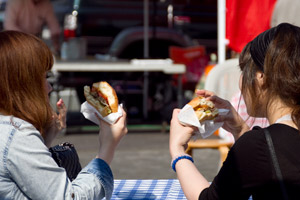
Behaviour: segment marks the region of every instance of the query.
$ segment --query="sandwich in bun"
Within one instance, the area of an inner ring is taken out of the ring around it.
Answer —
[[[191,100],[188,104],[193,107],[194,110],[199,121],[202,122],[206,120],[213,120],[218,114],[219,113],[217,108],[215,108],[215,106],[213,102],[206,99],[204,97],[198,96]]]
[[[94,83],[93,84],[91,88],[88,86],[84,86],[84,94],[87,102],[91,105],[104,117],[110,114],[110,113],[114,113],[118,112],[118,98],[114,89],[105,81],[104,81]]]

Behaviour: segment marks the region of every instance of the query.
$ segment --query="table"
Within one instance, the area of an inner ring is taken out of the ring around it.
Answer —
[[[120,180],[116,179],[118,180],[114,180],[114,189],[111,200],[147,200],[156,199],[165,200],[163,199],[170,200],[187,200],[182,190],[178,179],[156,179],[158,180],[152,179],[130,179],[126,180],[124,179]],[[248,200],[252,200],[251,196]]]
[[[135,180],[131,179],[129,180],[114,180],[114,189],[112,197],[112,200],[122,200],[137,199],[141,200],[152,199],[170,199],[187,200],[181,188],[179,181],[176,179],[172,179],[144,180]]]
[[[118,180],[118,179],[114,181],[114,189],[111,200],[125,200],[136,199],[140,200],[155,199],[161,199],[159,200],[166,199],[173,200],[177,199],[181,200],[186,198],[182,190],[178,179],[132,179],[124,180],[126,179]],[[252,200],[251,196],[248,200]]]
[[[137,60],[139,59],[134,59],[129,62],[106,62],[94,59],[90,60],[72,60],[68,61],[56,60],[52,69],[54,75],[59,76],[59,72],[144,72],[143,97],[143,114],[144,118],[147,118],[147,110],[148,88],[148,72],[162,72],[166,74],[178,74],[178,82],[177,95],[178,107],[182,107],[182,81],[181,74],[185,73],[186,69],[185,65],[181,64],[175,64],[169,59],[159,59],[155,60],[149,59]]]

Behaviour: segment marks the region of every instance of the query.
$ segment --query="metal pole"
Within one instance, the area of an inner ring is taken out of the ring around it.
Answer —
[[[74,10],[78,10],[80,4],[80,0],[74,0],[73,8]]]
[[[226,58],[226,38],[225,40],[226,34],[226,0],[218,0],[218,64],[220,64],[224,62]]]
[[[149,57],[149,0],[144,0],[144,59],[150,58]],[[146,70],[144,73],[144,79],[143,98],[143,115],[146,120],[148,117],[148,88],[149,82],[148,78],[149,74]]]
[[[144,0],[144,59],[149,58],[149,0]]]

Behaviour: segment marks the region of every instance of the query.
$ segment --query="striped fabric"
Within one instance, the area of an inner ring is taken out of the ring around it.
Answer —
[[[154,180],[147,179],[143,180],[137,179],[138,180],[132,179],[125,180],[125,179],[120,180],[116,179],[118,180],[114,180],[114,189],[111,200],[149,200],[153,199],[166,200],[187,200],[182,190],[178,179],[158,179]],[[248,200],[252,200],[251,196]]]
[[[233,97],[232,96],[231,103],[233,106],[237,111],[242,118],[247,124],[250,128],[251,129],[255,126],[259,126],[263,128],[268,126],[269,124],[268,120],[265,118],[258,118],[250,117],[247,112],[247,110],[243,97],[241,96],[241,92],[237,92]],[[221,128],[220,128],[219,132],[219,136],[227,141],[234,143],[234,139],[232,135],[232,134]]]
[[[148,180],[150,179],[142,180],[135,180],[131,179],[127,180],[114,180],[114,189],[113,194],[111,200],[131,200],[137,199],[141,200],[152,199],[172,199],[185,200],[186,198],[181,188],[179,181],[176,179],[168,179]]]
[[[268,120],[265,118],[257,118],[249,117],[245,103],[243,97],[242,97],[240,92],[238,92],[238,93],[234,95],[231,101],[232,104],[237,111],[240,115],[246,122],[250,128],[251,129],[255,126],[265,127],[269,125]]]

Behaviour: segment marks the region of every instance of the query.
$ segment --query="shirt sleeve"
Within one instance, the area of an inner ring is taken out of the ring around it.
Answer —
[[[105,195],[108,199],[111,197],[113,188],[113,178],[112,173],[108,165],[103,160],[97,159],[92,160],[78,175],[76,179],[72,182],[68,179],[64,168],[58,167],[47,148],[43,143],[43,139],[38,131],[26,131],[22,132],[16,131],[9,145],[7,156],[7,164],[6,169],[12,180],[15,182],[26,197],[32,199],[46,199],[102,199]]]

